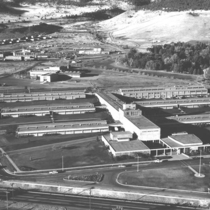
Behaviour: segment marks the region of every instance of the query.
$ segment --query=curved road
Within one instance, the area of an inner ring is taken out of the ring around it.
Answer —
[[[127,167],[123,168],[119,167],[100,168],[92,169],[85,169],[82,167],[74,171],[66,171],[62,173],[54,174],[40,175],[42,174],[36,175],[32,175],[28,176],[27,174],[24,176],[18,177],[20,176],[11,176],[7,174],[1,170],[1,176],[0,178],[10,180],[12,179],[17,181],[19,180],[31,182],[41,183],[43,184],[64,186],[79,187],[93,187],[97,189],[112,190],[128,192],[141,193],[145,194],[144,197],[147,195],[170,196],[175,197],[185,197],[189,199],[204,199],[209,198],[209,194],[206,192],[188,191],[168,189],[156,188],[140,187],[136,187],[121,185],[116,182],[116,179],[119,173],[125,171],[132,171],[136,169],[136,165],[132,167]],[[92,174],[97,172],[105,174],[104,179],[101,183],[95,184],[91,184],[83,182],[76,182],[72,181],[66,182],[62,179],[70,174]],[[146,165],[140,165],[139,167],[140,171],[143,170],[159,168],[169,168],[174,167],[172,168],[188,167],[183,165],[183,163],[179,161],[173,161],[175,162],[153,163]],[[188,160],[190,161],[184,161],[192,166],[196,166],[199,164],[199,160]],[[201,162],[208,164],[209,160],[206,159]]]

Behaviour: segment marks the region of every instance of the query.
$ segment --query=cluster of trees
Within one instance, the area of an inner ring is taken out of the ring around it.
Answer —
[[[194,10],[209,10],[210,8],[210,1],[208,0],[156,0],[149,4],[143,7],[144,9],[155,10],[163,10],[163,8],[167,11],[177,11]]]
[[[111,18],[120,14],[124,12],[125,12],[125,11],[119,8],[115,7],[111,9],[106,9],[100,10],[93,12],[89,12],[78,15],[68,15],[65,17],[70,18],[87,18],[93,20],[105,20]]]
[[[138,6],[142,6],[147,5],[151,3],[151,0],[130,0],[129,3],[130,1],[133,5]]]
[[[148,49],[149,53],[143,53],[139,52],[135,49],[131,49],[125,56],[117,59],[116,62],[130,67],[137,68],[152,70],[163,70],[182,73],[197,74],[203,74],[203,70],[208,68],[210,65],[210,45],[203,43],[198,43],[194,44],[178,42],[178,43],[167,44],[163,45],[157,45],[152,47]]]

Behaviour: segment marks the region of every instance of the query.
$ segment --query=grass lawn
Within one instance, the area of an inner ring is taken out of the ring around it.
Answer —
[[[61,168],[62,156],[64,157],[64,166],[67,167],[81,166],[95,164],[100,164],[109,163],[113,161],[102,143],[95,140],[90,142],[71,145],[64,147],[53,147],[46,149],[41,149],[34,151],[26,152],[18,154],[10,155],[10,156],[17,165],[18,166],[25,166],[30,167],[36,169],[46,169]],[[31,161],[30,159],[31,156]]]
[[[188,190],[199,191],[206,191],[208,190],[206,189],[210,187],[210,181],[209,183],[210,175],[210,167],[206,165],[202,167],[202,173],[206,174],[205,175],[205,178],[196,178],[191,170],[187,168],[165,168],[157,169],[143,170],[139,172],[126,172],[120,175],[119,179],[120,183],[132,185],[146,186],[153,187],[167,188],[176,189]],[[194,169],[197,170],[197,168]]]

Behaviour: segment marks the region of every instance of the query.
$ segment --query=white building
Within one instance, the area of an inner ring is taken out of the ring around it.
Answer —
[[[96,95],[99,99],[100,103],[106,105],[107,108],[111,114],[114,119],[114,120],[119,121],[122,123],[125,130],[134,133],[138,136],[139,140],[145,141],[149,141],[156,140],[160,139],[160,127],[159,127],[148,119],[142,115],[141,110],[138,110],[134,109],[135,105],[134,104],[130,105],[126,105],[112,94],[107,94],[100,92],[101,93],[96,93]]]
[[[108,148],[108,150],[114,157],[126,155],[131,156],[135,156],[133,155],[141,153],[146,154],[150,154],[150,150],[142,141],[138,140],[134,140],[130,141],[130,138],[132,138],[132,133],[130,132],[112,132],[112,133],[102,136],[102,140],[104,143]]]

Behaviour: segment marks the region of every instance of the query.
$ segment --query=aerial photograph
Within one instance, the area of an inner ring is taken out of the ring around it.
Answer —
[[[210,0],[0,0],[0,210],[210,210]]]

